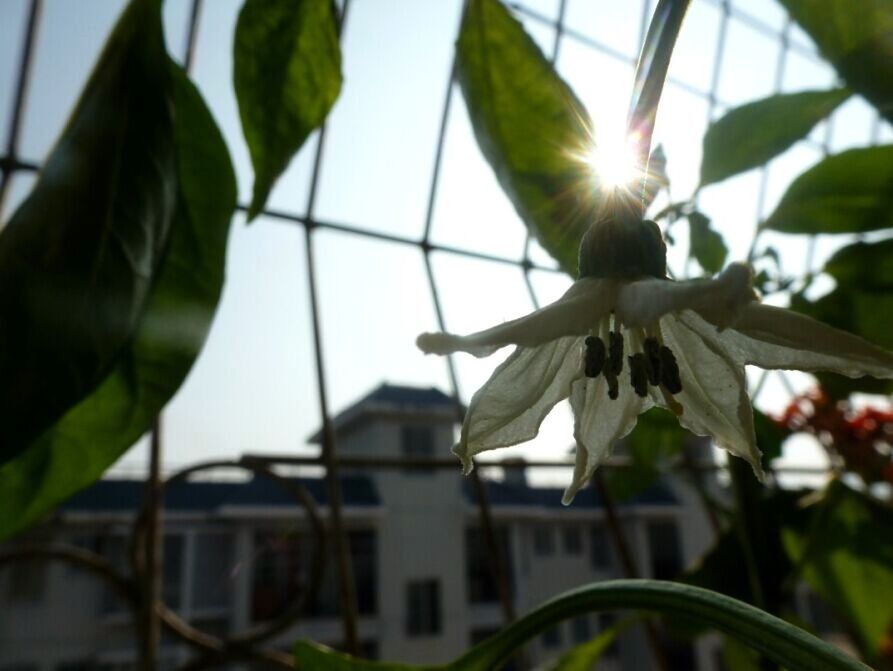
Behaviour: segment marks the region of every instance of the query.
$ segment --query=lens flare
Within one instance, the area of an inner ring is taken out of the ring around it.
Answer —
[[[603,187],[613,188],[620,187],[631,187],[640,176],[634,143],[620,140],[615,142],[605,141],[591,147],[585,154],[583,158],[592,172],[594,180]]]

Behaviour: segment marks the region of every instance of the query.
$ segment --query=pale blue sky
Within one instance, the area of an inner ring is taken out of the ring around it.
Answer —
[[[205,351],[165,414],[165,447],[169,467],[211,457],[234,457],[244,452],[293,453],[308,449],[304,441],[319,423],[302,227],[261,217],[248,228],[238,215],[233,227],[224,296]],[[462,0],[353,0],[343,39],[344,89],[330,117],[316,210],[318,218],[414,239],[422,236],[437,137]],[[314,234],[330,409],[339,410],[383,381],[449,388],[444,360],[422,356],[412,344],[417,333],[437,326],[420,251],[416,248],[322,229]],[[45,0],[19,153],[26,160],[42,161],[60,129],[123,2],[119,0]],[[597,134],[622,133],[641,28],[642,6],[638,0],[569,0],[557,67],[594,116]],[[522,256],[525,231],[476,146],[460,92],[453,95],[432,224],[434,242],[514,258]],[[708,122],[709,102],[701,95],[710,89],[722,12],[716,0],[693,0],[674,56],[656,130],[656,141],[665,144],[675,200],[689,195],[696,185],[702,136]],[[438,252],[431,259],[450,330],[475,330],[524,313],[532,307],[520,270],[510,266]],[[249,197],[252,175],[231,84],[231,45],[240,0],[205,0],[192,73],[226,137],[236,167],[242,203]],[[780,42],[754,29],[742,10],[772,30],[781,31],[785,14],[773,0],[737,0],[727,32],[714,113],[774,91]],[[753,171],[704,190],[699,201],[729,243],[731,260],[745,255],[758,214],[759,171]],[[0,0],[0,141],[5,144],[16,68],[27,7],[27,0]],[[810,138],[772,162],[763,214],[769,212],[792,178],[819,159],[827,125],[822,123]],[[809,39],[795,29],[781,84],[784,91],[826,87],[834,83],[833,71],[812,57]],[[301,150],[271,195],[270,208],[304,215],[316,135]],[[829,140],[832,151],[870,143],[875,113],[857,96],[836,111]],[[536,457],[563,456],[571,442],[569,411],[560,407],[546,423],[540,438],[519,451]],[[456,360],[462,396],[467,401],[507,352],[481,361],[460,355]],[[166,0],[167,44],[176,57],[182,52],[189,1]],[[533,283],[540,303],[558,297],[570,280],[552,272],[533,272]],[[771,240],[783,249],[786,268],[801,269],[807,258],[803,241],[776,234]],[[522,14],[527,29],[549,55],[555,30],[543,22]],[[557,17],[559,0],[529,0],[520,4],[548,19]],[[3,220],[33,184],[29,175],[15,178]],[[769,384],[760,405],[779,407],[787,398],[780,383]],[[144,467],[145,450],[139,447],[123,458],[118,471]],[[817,244],[817,263],[840,243],[826,238]],[[676,268],[686,248],[684,227],[677,228]],[[547,265],[550,259],[535,246],[532,258]],[[790,378],[799,389],[809,384],[807,375]],[[593,48],[577,36],[602,42],[606,49]],[[885,125],[882,141],[893,135]]]

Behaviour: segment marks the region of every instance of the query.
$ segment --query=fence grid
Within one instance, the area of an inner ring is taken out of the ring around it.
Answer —
[[[447,130],[455,104],[455,57],[444,88],[421,238],[373,230],[348,222],[328,220],[314,216],[320,175],[326,154],[327,127],[320,128],[315,150],[305,214],[270,208],[262,213],[271,220],[303,227],[317,391],[319,399],[322,450],[319,457],[267,457],[249,454],[239,462],[212,462],[193,465],[165,479],[161,475],[163,433],[161,417],[153,430],[144,506],[132,529],[132,574],[123,575],[101,557],[73,546],[24,544],[0,551],[0,565],[39,557],[68,562],[105,578],[139,617],[144,669],[156,669],[161,625],[197,650],[197,656],[183,668],[194,669],[210,667],[224,659],[249,659],[291,669],[291,660],[284,654],[259,648],[262,643],[294,623],[301,613],[301,602],[267,627],[220,638],[206,634],[179,620],[160,600],[163,487],[209,468],[241,468],[270,479],[292,492],[309,517],[318,543],[311,588],[318,584],[325,562],[324,548],[332,547],[342,603],[344,641],[349,652],[358,652],[356,591],[351,571],[349,541],[345,528],[339,475],[341,468],[387,469],[404,468],[456,468],[451,459],[339,457],[329,406],[313,235],[321,229],[416,248],[422,257],[438,328],[448,329],[431,259],[432,253],[441,253],[517,267],[521,272],[533,306],[539,305],[531,278],[532,271],[559,272],[554,266],[539,264],[530,259],[531,237],[528,233],[519,259],[432,241],[432,227],[441,177]],[[671,76],[667,83],[707,102],[708,123],[726,103],[718,97],[729,25],[736,21],[780,43],[773,89],[781,91],[788,55],[792,52],[821,63],[816,52],[791,38],[792,23],[788,18],[780,31],[728,0],[693,0],[719,8],[721,15],[710,86],[707,91]],[[30,0],[22,39],[4,155],[0,157],[0,212],[9,193],[10,183],[17,173],[36,173],[41,166],[19,155],[19,140],[45,0]],[[568,0],[558,0],[556,18],[550,18],[519,2],[508,3],[520,18],[555,30],[550,59],[554,65],[566,39],[584,45],[625,64],[634,65],[636,59],[566,24]],[[495,532],[486,491],[477,468],[472,475],[480,519],[491,560],[490,570],[497,585],[504,619],[508,622],[515,616],[503,550]],[[276,474],[272,468],[283,463],[323,466],[329,501],[329,517],[323,521],[307,491]],[[190,0],[183,61],[187,73],[192,67],[203,12],[214,10],[202,0]],[[462,410],[456,366],[452,355],[446,358],[449,386],[460,421]],[[766,197],[768,170],[761,167],[756,217],[761,217]],[[654,2],[642,0],[640,43],[644,39]],[[342,0],[340,29],[349,21],[351,0]],[[829,121],[820,149],[827,155],[833,126]],[[526,462],[539,467],[568,466],[562,462]],[[878,117],[872,127],[872,141],[878,141],[881,123]],[[623,550],[624,540],[618,526],[614,542]],[[712,464],[691,464],[696,470],[718,468]],[[765,373],[753,389],[757,394],[764,388]],[[623,459],[615,459],[613,465],[623,467]]]

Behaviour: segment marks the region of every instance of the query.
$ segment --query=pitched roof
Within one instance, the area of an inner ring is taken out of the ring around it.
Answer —
[[[167,510],[210,512],[225,506],[295,506],[295,500],[285,489],[267,478],[256,477],[248,481],[234,482],[195,481],[172,484],[165,492],[165,506]],[[108,479],[100,481],[75,495],[61,506],[61,510],[69,512],[127,512],[137,510],[141,505],[145,485],[145,481]],[[361,507],[380,505],[380,498],[372,480],[367,476],[347,476],[340,478],[344,505]],[[318,505],[327,505],[327,492],[323,478],[296,478],[292,481],[304,486]]]
[[[561,502],[563,490],[559,488],[550,488],[532,487],[528,485],[493,481],[486,481],[488,500],[493,508],[504,506],[518,506],[564,508]],[[653,505],[672,506],[680,504],[678,500],[666,484],[659,482],[637,496],[619,505]],[[580,490],[569,507],[578,509],[585,508],[601,508],[605,504],[594,487],[587,487]],[[477,495],[470,481],[466,480],[463,486],[466,499],[472,503],[477,503]]]
[[[335,431],[344,432],[354,428],[365,419],[372,416],[391,415],[415,415],[430,418],[435,417],[451,420],[458,419],[456,403],[451,397],[435,387],[426,388],[383,383],[375,389],[336,415],[333,420]],[[308,438],[309,443],[319,443],[321,439],[321,428]]]

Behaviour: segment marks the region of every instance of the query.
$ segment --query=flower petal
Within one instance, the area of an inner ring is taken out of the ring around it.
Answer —
[[[560,299],[525,316],[474,334],[460,336],[447,333],[423,333],[417,338],[416,345],[426,353],[445,354],[463,350],[478,357],[487,356],[499,348],[511,344],[527,347],[535,347],[564,336],[585,335],[612,309],[617,290],[617,282],[594,278],[585,278],[576,281]]]
[[[612,401],[608,395],[607,385],[604,375],[594,379],[582,377],[573,382],[571,393],[571,403],[575,418],[574,437],[576,441],[576,460],[572,483],[566,489],[562,499],[562,504],[569,505],[577,492],[588,482],[596,468],[610,455],[617,441],[630,433],[635,426],[638,415],[653,406],[651,399],[637,396],[630,383],[628,367],[624,367],[619,380],[619,397]]]
[[[721,333],[721,340],[732,355],[741,363],[753,364],[765,369],[794,369],[808,372],[831,371],[851,377],[869,375],[879,378],[893,378],[893,354],[861,338],[790,310],[755,303],[747,306],[734,329]],[[701,328],[713,328],[707,324],[702,324]],[[684,320],[691,321],[687,315]]]
[[[649,278],[624,285],[619,291],[616,312],[623,324],[632,327],[647,327],[653,324],[663,315],[687,309],[693,309],[709,314],[712,322],[724,327],[735,323],[742,309],[754,299],[750,268],[742,264],[731,264],[715,279],[700,279],[684,281],[673,281]]]
[[[472,457],[480,452],[521,443],[535,437],[543,420],[555,404],[569,396],[572,380],[579,375],[581,366],[580,341],[579,337],[564,337],[534,348],[519,347],[496,369],[488,381],[474,394],[465,417],[459,441],[452,450],[461,460],[466,474],[473,468]]]
[[[669,314],[660,321],[665,343],[673,351],[679,366],[682,390],[676,397],[684,409],[679,418],[680,424],[697,435],[712,436],[718,446],[748,461],[758,478],[764,478],[760,460],[761,454],[756,445],[751,404],[746,389],[746,381],[743,366],[727,352],[715,327],[708,324],[692,312],[686,312],[681,319]],[[692,328],[689,323],[696,320],[708,328],[704,329]],[[661,397],[657,403],[667,406]]]

